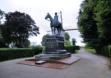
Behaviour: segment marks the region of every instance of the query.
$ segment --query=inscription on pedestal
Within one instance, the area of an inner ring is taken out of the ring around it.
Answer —
[[[57,50],[63,50],[64,48],[64,38],[62,37],[54,36],[56,37],[50,36],[46,38],[45,46],[46,48],[46,53],[57,52]]]

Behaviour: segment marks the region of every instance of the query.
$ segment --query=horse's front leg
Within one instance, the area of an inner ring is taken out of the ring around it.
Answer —
[[[53,33],[53,27],[51,27],[52,35]]]
[[[55,33],[56,28],[54,26],[54,35]]]
[[[59,32],[60,32],[61,35],[61,28]]]
[[[55,27],[53,27],[52,30],[53,30],[53,34],[55,34]]]
[[[57,33],[59,36],[59,28],[57,26]]]
[[[59,36],[60,34],[60,28],[59,30]]]

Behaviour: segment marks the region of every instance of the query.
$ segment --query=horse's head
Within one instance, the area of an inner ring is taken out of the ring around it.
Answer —
[[[46,19],[50,18],[50,14],[48,12],[45,18]]]
[[[47,18],[49,22],[50,20],[50,25],[53,26],[53,19],[49,13],[48,12],[45,18],[47,21]]]

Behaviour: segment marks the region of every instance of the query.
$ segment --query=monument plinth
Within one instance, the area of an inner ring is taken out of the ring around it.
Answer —
[[[61,53],[60,54],[64,52],[64,38],[60,36],[54,35],[50,35],[52,36],[48,36],[46,39],[45,45],[46,49],[46,54],[53,54],[53,53],[57,54]],[[60,53],[60,51],[61,51],[61,52]]]
[[[40,54],[35,56],[36,59],[54,59],[52,60],[56,59],[55,60],[66,58],[71,56],[71,54],[66,51],[64,45],[64,38],[60,36],[56,35],[49,35],[51,36],[47,36],[45,44],[46,50],[44,54]]]

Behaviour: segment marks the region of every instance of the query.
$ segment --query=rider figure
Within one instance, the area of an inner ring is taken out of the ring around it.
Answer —
[[[59,23],[58,18],[57,12],[55,12],[54,21],[54,25],[57,26],[58,26]]]

